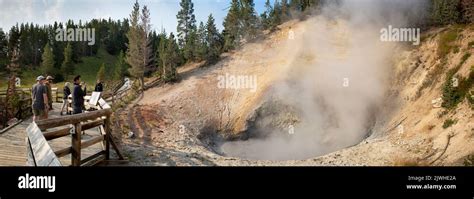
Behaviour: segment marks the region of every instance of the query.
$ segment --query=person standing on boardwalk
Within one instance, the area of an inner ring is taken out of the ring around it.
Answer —
[[[53,82],[54,78],[51,76],[47,76],[45,84],[47,88],[48,102],[49,107],[48,111],[54,110],[53,109],[52,105],[53,103],[52,93],[52,89],[51,85]]]
[[[42,76],[38,76],[36,80],[37,80],[37,83],[33,86],[32,91],[32,102],[33,120],[34,122],[39,120],[46,119],[46,113],[49,108],[47,91],[46,90],[46,86],[44,86],[44,82],[45,78]]]
[[[61,110],[60,115],[63,115],[64,110],[66,107],[66,114],[70,113],[68,111],[68,106],[67,108],[68,102],[68,97],[71,93],[70,87],[69,89],[70,83],[68,82],[66,82],[64,87],[63,90],[63,104]]]
[[[81,76],[79,75],[74,78],[74,85],[72,93],[72,98],[73,114],[81,114],[84,106],[84,96],[86,96],[87,90],[86,84],[81,82],[81,79],[80,81]],[[84,90],[83,91],[82,86],[84,86]]]
[[[95,88],[95,92],[103,92],[103,84],[101,80],[98,80],[96,85]]]

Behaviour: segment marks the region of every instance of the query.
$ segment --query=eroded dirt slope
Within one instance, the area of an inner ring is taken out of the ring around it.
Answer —
[[[432,100],[440,98],[447,71],[460,63],[463,56],[469,52],[474,54],[474,47],[466,45],[474,39],[474,29],[465,27],[456,43],[460,48],[457,54],[453,52],[447,55],[447,61],[438,76],[429,75],[441,61],[436,52],[441,29],[432,31],[419,47],[408,49],[400,47],[398,52],[394,57],[393,71],[383,106],[387,109],[380,111],[385,114],[377,119],[373,134],[359,144],[319,157],[301,160],[272,161],[264,160],[250,160],[234,157],[224,157],[213,147],[225,139],[238,139],[245,138],[245,132],[248,128],[248,120],[259,106],[267,99],[266,93],[276,83],[286,78],[295,62],[300,63],[312,62],[325,54],[315,55],[295,51],[295,45],[301,45],[288,38],[291,31],[297,36],[307,31],[307,22],[292,21],[281,26],[281,30],[266,36],[265,40],[259,42],[247,44],[240,50],[223,55],[222,60],[216,65],[202,68],[197,64],[191,64],[179,69],[182,80],[178,83],[152,88],[120,114],[119,122],[124,130],[120,136],[123,149],[134,165],[165,165],[169,166],[204,165],[289,165],[293,166],[314,165],[384,165],[405,164],[409,162],[434,165],[461,165],[467,155],[474,153],[473,118],[472,106],[466,99],[454,110],[443,114],[444,108],[433,108]],[[254,93],[249,89],[218,89],[218,77],[226,74],[256,76],[258,85]],[[462,65],[458,74],[467,77],[474,62],[474,56],[470,56]],[[341,35],[342,39],[336,36],[333,44],[339,47],[339,56],[343,59],[346,42],[340,42],[347,36]],[[449,117],[458,121],[449,128],[442,128],[443,124]],[[125,138],[129,131],[135,132],[136,138]],[[214,132],[218,133],[222,137],[211,137]],[[426,86],[426,81],[433,82]]]

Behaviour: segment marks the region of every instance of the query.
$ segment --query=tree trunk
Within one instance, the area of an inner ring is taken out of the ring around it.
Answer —
[[[15,95],[16,85],[16,77],[15,75],[11,75],[11,76],[8,83],[7,94],[5,100],[6,117],[7,119],[8,120],[16,116],[14,114],[15,107],[13,107],[13,105],[11,101]]]
[[[145,85],[144,84],[144,77],[140,77],[139,80],[140,78],[140,85],[141,83],[140,87],[142,88],[140,88],[142,93],[143,92],[144,92]]]

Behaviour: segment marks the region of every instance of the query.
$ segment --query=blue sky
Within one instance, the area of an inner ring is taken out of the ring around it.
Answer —
[[[6,32],[17,23],[33,22],[35,24],[50,24],[56,21],[66,22],[69,19],[76,21],[89,21],[95,18],[106,18],[119,19],[128,18],[135,0],[0,0],[0,27]],[[179,4],[179,0],[139,0],[140,6],[146,5],[150,8],[153,29],[159,31],[163,25],[167,32],[176,31],[176,15],[180,8]],[[216,23],[219,29],[222,30],[222,22],[227,12],[226,8],[230,5],[230,0],[193,0],[194,4],[196,19],[198,21],[206,21],[208,15],[212,13],[216,19]],[[257,12],[262,12],[265,0],[255,0],[256,8]]]

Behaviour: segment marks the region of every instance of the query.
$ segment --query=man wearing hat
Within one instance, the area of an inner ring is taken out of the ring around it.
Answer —
[[[53,105],[52,90],[51,85],[54,79],[52,76],[47,76],[45,84],[47,89],[48,101],[49,108],[48,111],[53,110],[52,103]]]
[[[42,76],[38,76],[36,80],[37,80],[37,83],[33,86],[32,91],[32,101],[33,121],[41,120],[46,118],[46,112],[49,108],[49,106],[48,102],[49,102],[47,93],[46,88],[44,85],[45,78]]]

